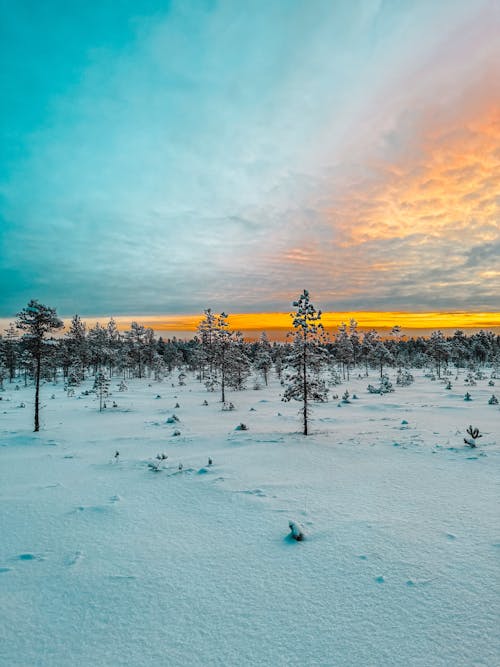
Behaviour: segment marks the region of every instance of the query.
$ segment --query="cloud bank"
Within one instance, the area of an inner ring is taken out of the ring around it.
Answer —
[[[348,2],[152,2],[76,3],[68,10],[55,0],[26,12],[19,4],[3,8],[2,61],[6,62],[1,137],[6,157],[0,172],[0,315],[11,316],[31,297],[48,302],[64,314],[194,313],[207,306],[239,312],[282,311],[305,286],[327,310],[497,310],[500,284],[500,88],[500,10],[497,2],[386,3],[382,1]]]

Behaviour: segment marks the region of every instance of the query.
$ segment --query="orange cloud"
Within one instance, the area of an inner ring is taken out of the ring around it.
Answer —
[[[347,188],[326,213],[341,231],[341,242],[348,247],[373,240],[408,237],[417,234],[436,236],[448,235],[451,241],[456,238],[464,239],[464,231],[476,241],[492,241],[499,236],[500,168],[500,109],[496,105],[482,110],[480,116],[460,122],[458,119],[452,127],[427,127],[422,130],[419,159],[392,165],[376,162],[370,163],[371,178]]]

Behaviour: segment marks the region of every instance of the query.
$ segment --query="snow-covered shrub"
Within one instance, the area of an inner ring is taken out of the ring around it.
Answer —
[[[248,426],[244,423],[239,423],[241,424],[237,425],[235,430],[244,431],[248,430]]]
[[[477,383],[476,382],[472,374],[472,373],[469,372],[464,381],[464,384],[468,386],[476,386]]]
[[[181,420],[176,416],[178,415],[173,414],[173,415],[167,418],[166,423],[169,424],[173,424],[178,422]]]
[[[495,382],[493,380],[489,380],[488,385],[488,386],[493,387],[491,386],[495,386]]]
[[[127,391],[128,389],[128,387],[124,381],[122,379],[118,386],[118,390],[121,392]]]
[[[234,404],[232,402],[228,402],[224,401],[222,405],[222,411],[233,411],[235,408]]]
[[[340,374],[337,370],[333,370],[330,375],[329,380],[329,385],[332,386],[336,386],[341,384],[342,383],[342,379]]]
[[[382,394],[394,392],[394,388],[387,375],[383,375],[380,380],[380,384],[379,387],[375,387],[369,383],[367,389],[369,393],[378,394]]]
[[[464,395],[464,400],[467,401],[471,401],[472,399],[472,398],[469,392],[466,392],[465,397]]]
[[[349,401],[350,395],[347,389],[342,396],[342,402],[346,404],[350,403],[350,399]]]
[[[468,445],[472,448],[475,448],[477,445],[476,440],[482,436],[480,433],[478,428],[472,427],[471,424],[466,431],[470,438],[464,438],[464,443]]]
[[[396,383],[400,386],[409,386],[414,382],[414,378],[412,374],[406,369],[400,369],[397,374]]]
[[[296,541],[303,541],[305,536],[304,530],[301,524],[295,521],[289,521],[290,537]]]
[[[452,388],[452,386],[451,381],[448,381],[445,387],[446,390],[451,390]]]
[[[488,404],[491,405],[498,405],[499,402],[497,398],[493,393],[492,395],[488,401]]]

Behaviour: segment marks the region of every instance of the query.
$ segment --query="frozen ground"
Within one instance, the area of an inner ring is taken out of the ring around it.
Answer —
[[[99,413],[94,395],[68,397],[61,384],[42,387],[42,432],[31,433],[33,390],[6,385],[0,407],[0,665],[8,667],[108,667],[150,665],[255,665],[492,666],[500,664],[500,536],[499,515],[500,409],[486,403],[493,390],[500,396],[500,380],[493,389],[483,380],[469,390],[474,400],[466,404],[462,379],[449,391],[416,371],[416,384],[384,396],[367,394],[367,379],[357,379],[333,390],[341,394],[347,388],[360,398],[339,408],[336,400],[315,407],[311,437],[299,436],[298,405],[280,403],[277,381],[267,389],[229,394],[236,411],[222,413],[219,399],[190,378],[185,388],[146,380],[129,381],[129,391],[119,394],[115,379],[111,389],[118,406]],[[289,518],[302,522],[308,538],[300,544],[287,539]],[[475,451],[463,445],[466,425],[478,426],[484,435]],[[161,451],[169,455],[167,468],[155,474],[147,465]],[[174,413],[181,419],[176,425],[164,423]],[[234,430],[241,421],[250,426],[248,431]]]

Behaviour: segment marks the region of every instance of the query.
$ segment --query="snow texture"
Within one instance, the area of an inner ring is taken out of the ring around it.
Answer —
[[[97,396],[79,393],[93,385],[88,379],[68,398],[61,385],[42,384],[41,432],[32,434],[33,389],[6,384],[0,404],[0,665],[8,667],[75,667],[254,665],[491,666],[500,664],[498,488],[500,410],[487,402],[491,392],[485,379],[472,389],[474,401],[463,402],[464,381],[456,382],[452,391],[412,370],[416,382],[391,394],[371,395],[365,389],[377,376],[350,381],[345,387],[360,399],[346,405],[330,402],[313,405],[310,437],[301,436],[296,402],[280,403],[280,384],[270,377],[269,388],[229,393],[236,410],[225,413],[214,398],[205,406],[206,389],[189,375],[184,386],[130,379],[117,407],[98,412]],[[465,429],[471,424],[484,434],[475,450],[463,444]],[[183,435],[175,437],[166,421],[176,400]],[[303,543],[290,540],[289,519],[300,522],[307,534]],[[239,417],[248,423],[249,431],[234,431]],[[113,377],[110,390],[115,394],[120,381]],[[150,463],[159,464],[159,474],[151,474]]]

